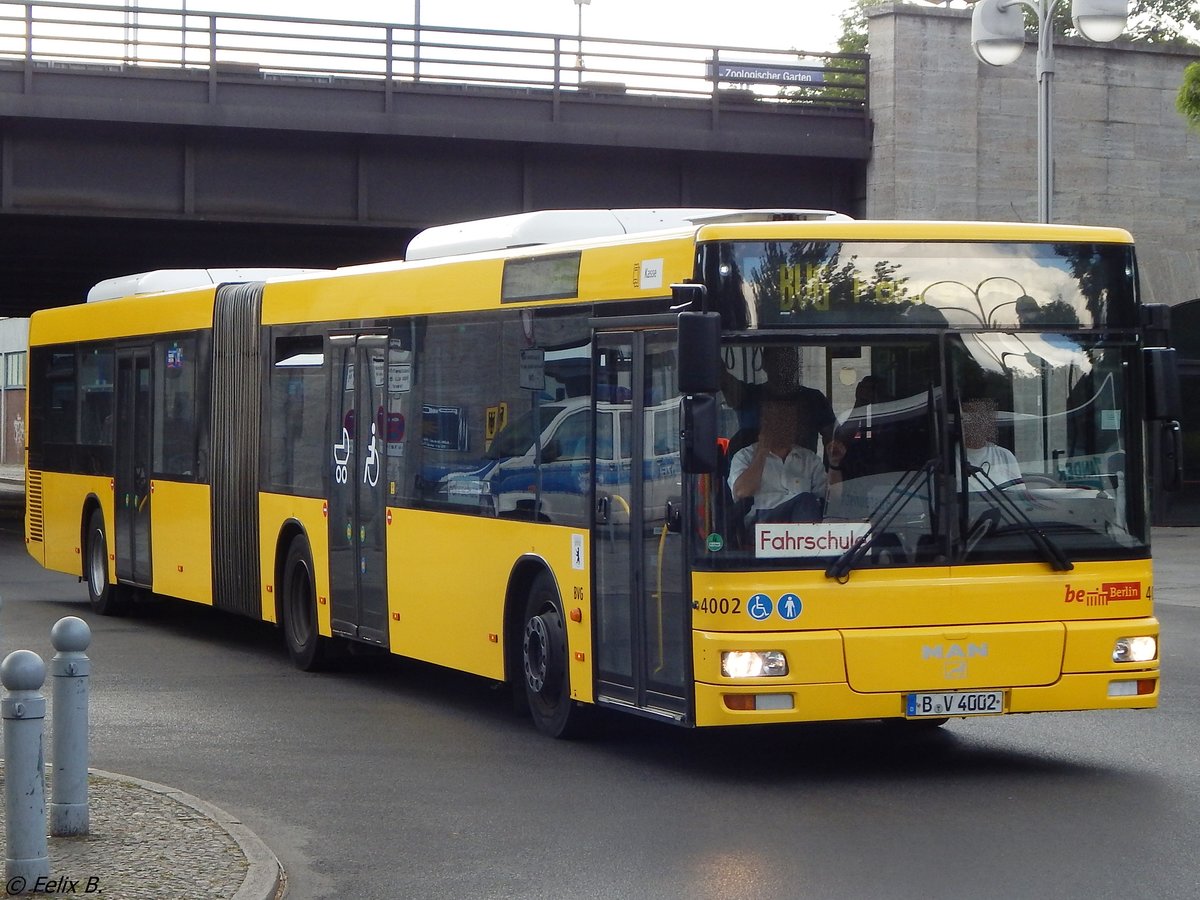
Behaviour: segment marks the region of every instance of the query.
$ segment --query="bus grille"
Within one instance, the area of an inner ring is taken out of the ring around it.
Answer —
[[[28,471],[26,482],[26,507],[28,539],[33,542],[43,542],[44,536],[44,515],[42,477],[42,472]]]

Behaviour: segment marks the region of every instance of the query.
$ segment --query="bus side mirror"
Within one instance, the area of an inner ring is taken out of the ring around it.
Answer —
[[[1173,493],[1181,489],[1183,478],[1183,449],[1182,430],[1179,421],[1164,421],[1158,423],[1159,435],[1158,485],[1164,492]]]
[[[714,396],[703,394],[686,396],[682,398],[681,424],[681,469],[690,474],[703,474],[715,472],[718,468],[717,417],[717,404]]]
[[[1166,492],[1175,492],[1181,487],[1183,476],[1183,451],[1182,432],[1179,421],[1183,412],[1176,355],[1174,348],[1153,347],[1144,350],[1146,397],[1146,418],[1159,432],[1152,438],[1150,446],[1156,450],[1155,473],[1160,488]]]
[[[678,317],[678,342],[677,357],[679,392],[684,395],[699,394],[713,394],[720,390],[721,359],[720,354],[720,334],[721,322],[719,314],[700,312],[681,312]],[[682,287],[701,287],[686,285]]]
[[[1146,416],[1148,420],[1173,421],[1181,419],[1182,409],[1178,371],[1175,348],[1159,348],[1144,349],[1146,396]]]

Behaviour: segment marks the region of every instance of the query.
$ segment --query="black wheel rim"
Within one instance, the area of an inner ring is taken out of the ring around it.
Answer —
[[[530,618],[526,625],[524,639],[524,666],[527,683],[531,691],[536,694],[541,694],[547,681],[549,640],[545,620],[540,615]]]
[[[562,621],[556,609],[551,607],[529,618],[526,624],[523,641],[523,658],[526,683],[531,697],[548,710],[553,710],[559,703],[564,671]]]

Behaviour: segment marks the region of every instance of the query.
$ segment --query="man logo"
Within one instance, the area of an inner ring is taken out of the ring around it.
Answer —
[[[972,657],[988,657],[988,643],[977,644],[971,643],[965,644],[954,643],[939,646],[929,645],[922,645],[922,660],[937,659],[949,660],[956,659],[964,659]]]
[[[942,645],[922,645],[922,660],[941,660],[943,664],[943,679],[948,680],[963,680],[967,678],[968,670],[968,658],[973,657],[988,657],[988,647],[986,643],[977,644],[973,643],[953,643]]]

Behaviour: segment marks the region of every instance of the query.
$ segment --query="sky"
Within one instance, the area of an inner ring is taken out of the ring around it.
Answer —
[[[168,9],[184,3],[189,11],[232,11],[273,15],[412,24],[418,6],[422,25],[537,32],[576,35],[582,14],[583,36],[766,49],[832,51],[841,32],[840,17],[852,0],[592,0],[581,8],[572,0],[340,0],[335,4],[313,0],[149,0],[142,7]]]

